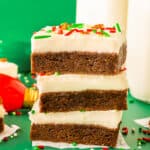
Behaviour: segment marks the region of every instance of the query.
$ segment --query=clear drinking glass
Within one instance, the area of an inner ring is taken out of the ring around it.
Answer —
[[[129,86],[132,96],[133,96],[137,98],[150,103],[150,0],[129,0],[128,22],[127,31],[127,45],[128,49],[127,64],[127,72],[128,76]]]

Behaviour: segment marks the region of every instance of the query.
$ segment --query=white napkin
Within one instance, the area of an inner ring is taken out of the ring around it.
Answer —
[[[20,127],[16,125],[12,125],[9,127],[8,125],[4,125],[4,131],[0,133],[0,140],[5,139],[3,138],[8,137],[15,133],[16,131],[20,129]]]
[[[32,141],[32,146],[36,146],[41,145],[49,147],[53,147],[61,149],[68,148],[77,148],[81,149],[86,148],[98,148],[103,147],[104,149],[104,146],[91,145],[87,145],[79,144],[76,146],[72,146],[72,144],[57,142],[59,143],[53,142],[39,141]],[[125,141],[121,134],[119,134],[119,135],[116,148],[130,149],[130,148]]]
[[[133,120],[138,124],[141,125],[147,128],[150,128],[149,121],[150,121],[150,117],[145,118]]]

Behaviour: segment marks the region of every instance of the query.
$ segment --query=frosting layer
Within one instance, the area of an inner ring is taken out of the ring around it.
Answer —
[[[120,123],[122,116],[122,111],[113,110],[107,111],[90,111],[82,112],[78,111],[64,112],[59,112],[53,113],[55,112],[45,113],[41,113],[39,110],[39,102],[36,102],[36,103],[33,108],[34,111],[35,109],[35,113],[34,114],[30,113],[30,119],[32,123],[37,124],[46,124],[50,123],[59,124],[76,124],[93,125],[100,125],[109,128],[117,128],[119,123]]]
[[[127,72],[123,71],[116,75],[89,75],[67,74],[56,76],[57,75],[52,75],[38,76],[37,79],[37,84],[40,93],[50,92],[69,91],[79,91],[91,89],[98,90],[123,90],[128,88],[128,86],[126,77],[126,73]]]
[[[49,26],[48,26],[37,32],[32,36],[31,42],[32,48],[32,52],[40,53],[51,52],[57,52],[66,51],[70,52],[75,51],[79,51],[83,52],[85,51],[92,52],[96,52],[100,53],[104,52],[113,53],[111,52],[118,53],[119,53],[119,50],[122,45],[122,44],[126,42],[124,34],[122,32],[110,33],[109,32],[110,36],[109,37],[101,35],[102,34],[97,34],[93,32],[89,32],[88,34],[82,34],[79,32],[73,32],[68,36],[64,36],[70,31],[66,30],[62,30],[63,33],[58,33],[60,30],[59,26],[57,26],[55,31],[51,32],[53,27]],[[91,30],[91,26],[87,25],[83,25],[85,26],[81,29],[86,32],[89,27]],[[37,38],[35,37],[39,37],[42,36],[46,38]],[[99,29],[95,32],[100,32],[101,30]],[[77,27],[75,30],[79,30]]]

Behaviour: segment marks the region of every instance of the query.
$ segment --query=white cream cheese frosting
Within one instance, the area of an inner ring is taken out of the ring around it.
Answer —
[[[58,76],[56,75],[48,75],[40,76],[40,74],[37,78],[37,86],[39,90],[40,93],[51,92],[70,91],[79,91],[92,89],[97,90],[123,90],[128,88],[128,85],[126,77],[126,73],[127,72],[123,71],[122,72],[116,75],[93,75],[75,74],[63,74]]]
[[[98,125],[103,126],[109,128],[117,128],[119,123],[120,123],[122,116],[122,111],[113,110],[105,111],[90,111],[82,112],[78,111],[62,112],[51,112],[47,113],[39,112],[39,101],[38,101],[34,104],[33,109],[35,112],[34,114],[30,113],[30,119],[32,124],[50,124],[48,123],[57,124],[72,124],[89,125]]]
[[[53,28],[50,26],[48,26],[37,32],[32,36],[31,42],[32,48],[32,53],[36,53],[55,52],[72,52],[76,51],[85,52],[85,51],[90,52],[94,52],[101,53],[105,52],[110,53],[119,53],[120,48],[126,41],[124,34],[121,32],[114,33],[110,33],[110,37],[107,37],[96,34],[92,32],[91,32],[88,34],[82,34],[77,32],[73,32],[71,35],[67,36],[64,35],[69,31],[67,30],[63,30],[63,34],[58,34],[55,32],[49,32],[51,33],[47,32]],[[45,38],[35,39],[36,36],[49,36],[51,37]],[[89,25],[84,25],[84,28],[81,30],[85,30],[88,29]],[[59,28],[58,25],[57,28]]]
[[[1,74],[5,74],[15,78],[17,78],[18,74],[18,66],[16,64],[9,62],[0,62],[0,72]]]

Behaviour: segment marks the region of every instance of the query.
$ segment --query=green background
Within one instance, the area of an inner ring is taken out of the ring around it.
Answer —
[[[30,40],[32,33],[39,30],[41,28],[48,25],[55,25],[59,24],[63,22],[75,22],[76,0],[0,0],[0,40],[4,41],[0,45],[0,57],[7,57],[9,61],[16,62],[19,66],[19,71],[22,72],[26,72],[30,71],[30,53],[31,49]]]

